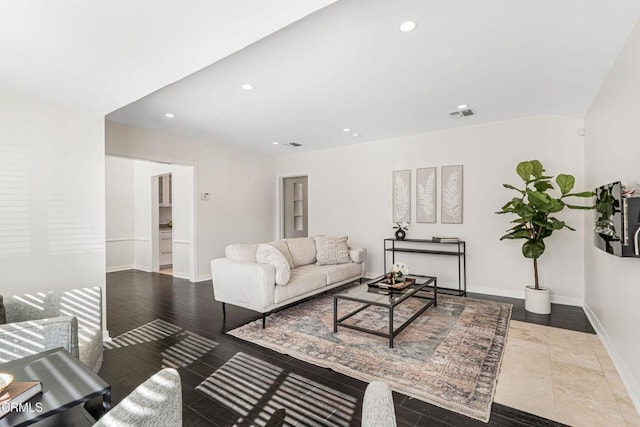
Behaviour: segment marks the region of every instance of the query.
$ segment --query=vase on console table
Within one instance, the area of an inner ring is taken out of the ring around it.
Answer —
[[[395,238],[398,240],[402,240],[406,237],[406,233],[405,230],[408,230],[409,226],[409,222],[398,222],[394,223],[397,224],[392,228],[396,229],[395,234]]]

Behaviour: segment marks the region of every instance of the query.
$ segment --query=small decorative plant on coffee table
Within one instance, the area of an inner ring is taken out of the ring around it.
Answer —
[[[389,272],[387,276],[391,281],[392,284],[403,281],[403,278],[409,273],[408,266],[404,263],[398,262],[391,265]]]

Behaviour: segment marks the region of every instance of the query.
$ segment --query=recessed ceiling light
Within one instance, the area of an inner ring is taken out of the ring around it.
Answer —
[[[344,132],[346,133],[351,131],[351,129],[349,128],[344,128],[343,131]]]
[[[169,118],[173,118],[176,116],[172,113],[167,113],[166,112],[165,117]]]
[[[412,31],[416,28],[417,24],[413,21],[405,21],[399,27],[402,32],[408,32]]]
[[[245,90],[249,91],[254,89],[254,86],[250,84],[246,83],[248,84],[244,84],[243,83],[242,88]]]
[[[352,133],[351,136],[355,138],[360,137],[360,134],[358,133]]]
[[[279,145],[279,142],[275,141],[274,140],[273,145]]]
[[[469,107],[468,106],[467,104],[459,104],[457,108],[463,110],[461,109],[465,109]]]

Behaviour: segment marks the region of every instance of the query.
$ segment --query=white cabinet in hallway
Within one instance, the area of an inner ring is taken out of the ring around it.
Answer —
[[[159,249],[160,253],[159,262],[161,268],[167,266],[172,266],[172,229],[161,229],[159,233],[160,237],[159,244]]]

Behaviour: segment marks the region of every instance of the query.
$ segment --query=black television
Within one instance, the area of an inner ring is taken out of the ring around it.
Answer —
[[[639,243],[640,233],[640,197],[631,197],[625,192],[621,182],[616,182],[595,188],[596,199],[595,206],[596,212],[594,232],[594,243],[596,247],[610,254],[621,257],[640,257],[640,247]]]

